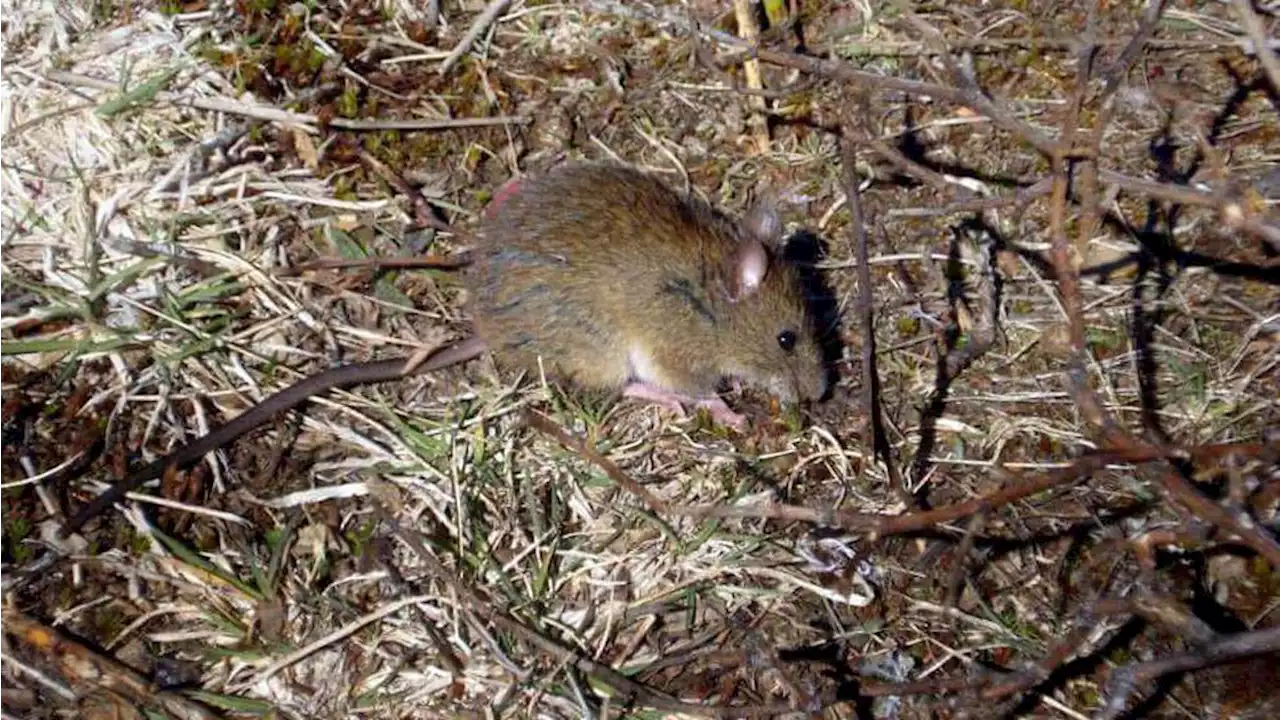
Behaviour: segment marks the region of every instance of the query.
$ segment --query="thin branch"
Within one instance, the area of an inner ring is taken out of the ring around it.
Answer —
[[[768,124],[765,115],[767,104],[765,98],[759,95],[750,95],[747,100],[752,112],[747,120],[756,145],[757,152],[768,152],[770,145],[770,138]],[[739,35],[752,46],[757,45],[760,31],[754,15],[755,5],[751,0],[732,0]],[[748,59],[742,64],[747,88],[751,91],[756,92],[763,90],[759,61],[755,59]]]
[[[639,484],[608,458],[598,453],[595,449],[560,426],[546,416],[533,410],[525,410],[523,419],[525,423],[554,439],[565,448],[574,452],[601,468],[609,478],[621,487],[645,502],[652,510],[659,511],[667,509],[668,503]]]
[[[1057,150],[1057,144],[1051,138],[1007,111],[1002,101],[989,98],[971,75],[961,69],[952,57],[940,32],[911,11],[911,6],[902,0],[894,1],[907,20],[925,37],[926,42],[934,48],[946,67],[952,83],[959,87],[964,98],[963,104],[990,118],[995,125],[1020,138],[1045,155],[1051,157]]]
[[[436,216],[427,198],[411,186],[403,176],[393,170],[370,153],[362,149],[359,153],[359,160],[381,177],[394,189],[409,199],[413,206],[415,219],[420,225],[451,234],[474,244],[477,239],[469,233],[459,229]]]
[[[451,256],[431,255],[402,257],[368,258],[347,259],[341,258],[324,258],[288,267],[278,268],[272,273],[277,276],[293,276],[309,271],[329,269],[359,268],[388,269],[455,269],[465,266],[471,262],[468,253],[459,253]]]
[[[880,387],[876,356],[874,317],[868,246],[868,236],[862,211],[856,167],[856,146],[853,141],[854,129],[852,122],[846,122],[842,140],[842,177],[851,218],[851,230],[854,235],[857,258],[857,272],[858,290],[857,309],[862,337],[861,358],[862,370],[863,408],[867,418],[874,452],[885,465],[891,488],[908,509],[918,505],[904,482],[885,431],[883,416],[879,397]]]
[[[405,530],[375,498],[374,502],[383,521],[397,538],[407,545],[438,579],[449,587],[463,609],[484,619],[503,630],[526,641],[559,662],[567,664],[611,687],[629,701],[645,706],[667,711],[715,718],[771,717],[788,712],[792,709],[786,705],[743,707],[702,705],[680,701],[633,680],[610,667],[561,644],[531,628],[489,601],[463,582],[426,548],[418,536]]]
[[[467,33],[444,60],[437,71],[443,76],[449,73],[452,68],[471,47],[478,40],[509,6],[511,0],[491,0],[487,7],[474,21]]]
[[[155,101],[202,110],[244,116],[263,121],[295,126],[313,134],[318,134],[322,125],[342,130],[357,131],[381,131],[385,130],[426,131],[495,126],[528,124],[533,120],[525,116],[505,116],[424,120],[363,120],[336,117],[322,122],[318,115],[307,113],[299,113],[258,105],[249,105],[222,97],[198,97],[162,91],[151,96]],[[119,91],[119,83],[61,71],[53,71],[46,75],[48,80],[62,84],[108,91]]]
[[[1168,468],[1163,475],[1160,483],[1174,504],[1180,504],[1197,517],[1239,537],[1242,542],[1253,549],[1269,562],[1274,570],[1280,570],[1280,544],[1248,517],[1239,518],[1203,494],[1184,478],[1177,468]]]
[[[1147,662],[1130,665],[1113,672],[1109,685],[1109,697],[1104,707],[1096,716],[1100,720],[1110,720],[1120,715],[1139,685],[1166,676],[1224,664],[1255,656],[1280,652],[1280,626],[1266,629],[1223,636],[1195,651]]]
[[[144,676],[109,656],[105,655],[38,621],[7,607],[3,613],[4,634],[20,639],[23,643],[40,652],[82,691],[88,688],[99,688],[139,706],[151,706],[182,720],[213,720],[219,716],[179,694],[161,689]]]
[[[1079,273],[1066,230],[1066,215],[1068,188],[1067,161],[1065,152],[1056,152],[1052,158],[1052,186],[1049,218],[1051,242],[1050,260],[1054,269],[1061,303],[1067,315],[1069,344],[1071,351],[1068,360],[1067,378],[1072,397],[1078,409],[1089,424],[1101,429],[1108,438],[1110,446],[1122,446],[1119,441],[1125,436],[1089,386],[1085,361],[1087,346],[1085,339]],[[1062,148],[1071,147],[1079,109],[1078,105],[1065,121]]]
[[[1234,4],[1241,23],[1253,44],[1255,53],[1267,76],[1275,93],[1280,94],[1280,58],[1271,49],[1271,43],[1267,35],[1267,29],[1264,25],[1262,20],[1253,9],[1253,0],[1234,0]]]
[[[1123,82],[1130,69],[1140,56],[1150,41],[1152,35],[1159,24],[1165,4],[1164,0],[1148,0],[1139,28],[1102,76],[1102,94],[1094,101],[1100,105],[1104,104]],[[1096,130],[1101,135],[1101,127]]]
[[[1227,227],[1241,229],[1266,240],[1280,250],[1280,226],[1250,214],[1246,204],[1234,200],[1224,199],[1210,193],[1200,191],[1190,187],[1142,180],[1101,168],[1098,175],[1102,181],[1113,184],[1125,191],[1142,194],[1180,204],[1214,209]]]
[[[969,516],[989,508],[993,510],[1021,499],[1055,488],[1064,488],[1084,481],[1109,464],[1118,462],[1141,463],[1167,459],[1175,459],[1205,462],[1231,453],[1253,458],[1266,452],[1266,445],[1252,443],[1201,446],[1188,451],[1167,449],[1148,445],[1138,445],[1080,457],[1068,466],[1056,469],[1028,479],[1021,479],[994,492],[962,502],[925,511],[894,516],[847,511],[835,508],[812,508],[794,505],[774,504],[751,506],[698,506],[668,505],[667,512],[695,517],[775,519],[786,521],[801,522],[865,533],[875,537],[915,532]]]

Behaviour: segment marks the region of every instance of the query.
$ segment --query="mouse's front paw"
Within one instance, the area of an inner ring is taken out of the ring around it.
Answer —
[[[739,431],[745,431],[748,424],[746,416],[733,411],[721,398],[717,397],[713,399],[699,400],[696,406],[707,410],[715,422]]]

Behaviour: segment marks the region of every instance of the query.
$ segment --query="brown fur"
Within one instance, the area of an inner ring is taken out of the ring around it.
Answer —
[[[758,291],[731,303],[728,288],[735,278],[737,250],[750,231],[713,211],[705,202],[683,197],[648,174],[620,165],[571,162],[519,187],[488,217],[468,277],[475,327],[504,365],[536,372],[540,367],[583,386],[604,389],[621,388],[632,374],[628,351],[639,346],[650,356],[665,388],[691,396],[711,396],[720,378],[732,376],[775,393],[784,400],[817,399],[826,388],[820,355],[794,270],[778,261],[773,238],[759,238],[770,251],[769,268]],[[781,349],[776,336],[788,328],[798,337],[792,353]]]

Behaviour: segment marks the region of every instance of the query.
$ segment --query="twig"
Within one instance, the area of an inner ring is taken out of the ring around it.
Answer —
[[[1271,49],[1271,43],[1267,36],[1267,30],[1261,19],[1254,10],[1252,0],[1234,0],[1234,4],[1241,23],[1253,44],[1256,56],[1264,69],[1275,93],[1280,94],[1280,59]]]
[[[1203,647],[1213,642],[1217,637],[1211,626],[1196,616],[1178,599],[1139,591],[1130,597],[1110,599],[1097,604],[1097,613],[1108,615],[1119,615],[1126,614],[1135,615],[1164,630],[1170,637],[1182,639],[1195,647]]]
[[[467,33],[444,60],[438,69],[439,75],[446,75],[475,42],[498,18],[505,11],[511,0],[491,0],[487,7],[474,21]]]
[[[145,677],[111,657],[104,655],[17,611],[7,608],[3,612],[4,634],[18,638],[33,648],[40,651],[82,690],[87,686],[100,688],[138,705],[159,708],[174,717],[184,720],[215,720],[216,714],[178,694],[159,689]]]
[[[984,496],[930,510],[894,516],[852,512],[834,508],[812,508],[794,505],[774,504],[751,506],[698,506],[668,505],[667,511],[674,514],[701,517],[773,519],[802,522],[866,533],[874,537],[915,532],[972,515],[988,507],[992,510],[1050,489],[1078,484],[1109,464],[1116,462],[1141,463],[1167,459],[1181,459],[1202,462],[1230,454],[1252,457],[1262,455],[1268,446],[1252,443],[1230,444],[1204,446],[1188,450],[1175,450],[1146,445],[1138,445],[1080,457],[1067,467],[1056,469],[1031,478],[1018,481]]]
[[[1057,144],[1047,136],[1007,111],[1000,102],[988,98],[972,76],[961,69],[953,59],[940,32],[912,12],[910,5],[903,0],[895,0],[895,4],[913,26],[925,36],[926,42],[933,46],[947,68],[952,82],[960,88],[964,104],[990,118],[995,125],[1022,139],[1046,156],[1054,154]]]
[[[468,252],[460,251],[448,256],[434,255],[403,257],[346,259],[342,258],[326,258],[276,270],[276,276],[294,276],[310,270],[350,268],[356,267],[382,269],[394,268],[401,269],[454,269],[462,267],[472,262]],[[381,177],[395,190],[408,198],[412,204],[414,217],[418,225],[449,233],[474,243],[476,239],[472,234],[458,229],[437,217],[427,199],[410,185],[405,179],[368,152],[360,149],[359,160]]]
[[[1142,194],[1176,203],[1214,209],[1227,227],[1238,228],[1265,239],[1280,250],[1280,227],[1248,214],[1245,204],[1232,200],[1225,200],[1215,195],[1184,186],[1142,180],[1101,168],[1098,175],[1102,181],[1113,184],[1126,191]]]
[[[608,458],[601,455],[587,443],[574,436],[544,415],[532,410],[524,410],[524,422],[554,439],[564,447],[580,455],[602,469],[611,480],[621,487],[645,502],[652,510],[659,511],[667,509],[668,503],[639,484]]]
[[[340,258],[325,258],[288,267],[276,268],[273,274],[277,276],[294,276],[308,271],[328,269],[359,268],[392,269],[455,269],[469,264],[470,258],[467,252],[449,256],[431,255],[422,256],[348,259]]]
[[[505,116],[427,120],[362,120],[335,117],[323,123],[317,115],[287,111],[276,108],[246,104],[220,97],[197,97],[162,91],[152,96],[155,101],[170,103],[177,106],[244,116],[263,121],[296,126],[312,134],[318,134],[320,125],[351,131],[378,131],[389,130],[426,131],[506,125],[523,125],[531,122],[531,118],[524,116]],[[68,85],[92,88],[105,91],[119,90],[119,85],[114,82],[61,71],[52,71],[45,76],[51,81]]]
[[[1109,697],[1104,707],[1096,716],[1100,720],[1109,720],[1116,717],[1124,710],[1129,698],[1141,683],[1145,683],[1167,675],[1210,667],[1264,654],[1280,652],[1280,626],[1267,629],[1229,635],[1215,640],[1196,651],[1152,661],[1130,665],[1115,671],[1111,676]]]
[[[416,221],[422,225],[443,232],[449,233],[474,243],[474,236],[453,226],[437,217],[427,199],[400,175],[368,152],[362,149],[359,153],[359,160],[381,177],[394,189],[409,199],[412,204]]]
[[[748,103],[754,112],[750,116],[748,121],[752,131],[756,146],[756,151],[762,153],[768,151],[770,144],[768,124],[764,115],[767,105],[764,97],[757,95],[748,96]],[[758,43],[759,29],[754,16],[754,4],[749,0],[734,0],[733,4],[739,35],[747,42],[754,46]],[[749,90],[755,92],[761,91],[763,87],[758,60],[748,58],[743,63],[746,85]]]
[[[384,508],[381,513],[384,520],[398,539],[406,544],[441,582],[448,586],[464,609],[535,646],[558,662],[565,663],[611,687],[632,702],[662,710],[716,718],[771,717],[787,712],[791,709],[785,705],[746,707],[729,707],[687,703],[658,692],[625,676],[607,665],[586,657],[527,626],[483,597],[474,589],[464,584],[442,562],[429,552],[421,540],[398,525]]]
[[[432,620],[419,604],[413,604],[413,608],[420,617],[419,627],[425,632],[436,651],[437,656],[455,678],[464,675],[466,667],[453,651],[448,641],[439,631]],[[395,563],[389,540],[380,534],[369,546],[367,552],[374,556],[375,562],[386,571],[388,579],[400,594],[405,595],[412,594],[409,584]],[[380,504],[374,502],[374,510],[384,522],[388,520],[385,508]]]
[[[1080,108],[1079,103],[1073,103],[1069,115],[1063,122],[1063,135],[1060,144],[1051,157],[1052,183],[1049,218],[1051,243],[1050,261],[1054,269],[1060,300],[1067,316],[1070,353],[1068,358],[1067,380],[1074,402],[1087,423],[1103,430],[1110,440],[1110,445],[1121,446],[1116,440],[1123,437],[1114,420],[1101,404],[1096,395],[1089,386],[1085,364],[1087,345],[1085,340],[1079,274],[1066,229],[1066,213],[1069,182],[1065,149],[1072,147]]]
[[[1149,43],[1152,35],[1159,24],[1166,0],[1148,0],[1144,14],[1138,29],[1103,75],[1102,82],[1102,94],[1094,101],[1100,105],[1104,104],[1122,83],[1129,70]],[[1094,130],[1100,134],[1103,128],[1099,127]],[[1095,39],[1094,46],[1098,45]]]
[[[904,483],[885,431],[879,396],[879,380],[876,356],[872,293],[867,233],[861,207],[856,166],[856,146],[853,140],[854,130],[852,121],[845,122],[842,140],[842,178],[851,218],[851,230],[854,234],[857,257],[858,298],[857,307],[862,337],[861,359],[863,375],[863,403],[875,453],[885,465],[892,490],[907,508],[917,507],[915,500]]]
[[[1048,178],[1018,190],[1014,194],[992,197],[957,200],[939,207],[892,208],[885,214],[889,216],[916,217],[925,217],[992,210],[1010,206],[1018,206],[1025,205],[1033,200],[1050,192],[1052,185]]]
[[[1161,479],[1161,483],[1170,499],[1176,504],[1181,504],[1197,517],[1239,537],[1242,542],[1252,548],[1270,563],[1274,570],[1280,570],[1280,545],[1254,522],[1246,518],[1238,518],[1220,505],[1203,495],[1183,477],[1179,470],[1171,467],[1166,470]]]
[[[956,549],[954,555],[956,564],[947,582],[944,605],[948,607],[956,607],[960,598],[970,562],[969,556],[973,552],[976,536],[982,532],[991,512],[990,508],[983,507],[979,509],[969,520],[960,543]]]

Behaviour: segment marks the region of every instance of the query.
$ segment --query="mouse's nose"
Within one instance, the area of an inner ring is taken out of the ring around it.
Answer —
[[[829,374],[825,365],[820,363],[817,367],[804,374],[800,379],[799,388],[799,393],[806,401],[813,402],[819,401],[826,397],[830,389]]]

